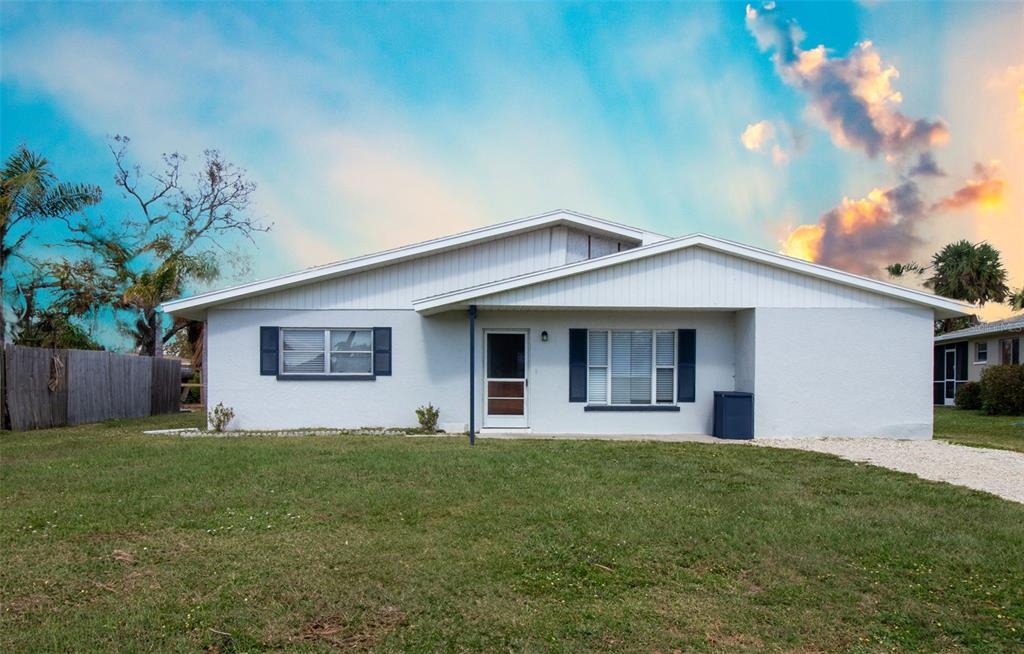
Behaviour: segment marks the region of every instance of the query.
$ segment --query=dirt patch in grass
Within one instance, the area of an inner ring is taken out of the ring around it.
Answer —
[[[396,607],[387,606],[366,614],[362,622],[354,628],[346,625],[343,619],[335,618],[323,618],[311,621],[304,625],[297,640],[325,642],[340,650],[349,651],[368,650],[374,647],[405,620],[405,614]]]
[[[9,620],[18,620],[32,614],[38,613],[53,607],[53,600],[47,595],[39,593],[10,598],[5,597],[0,600],[0,604],[2,604],[4,621]]]

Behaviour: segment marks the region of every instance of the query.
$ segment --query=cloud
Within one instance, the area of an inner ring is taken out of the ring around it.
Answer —
[[[987,164],[976,163],[973,176],[961,187],[939,201],[929,205],[923,199],[918,184],[911,179],[886,190],[874,189],[865,198],[858,200],[844,199],[840,205],[826,213],[814,224],[800,225],[790,231],[781,242],[781,251],[789,255],[860,274],[878,275],[887,264],[912,258],[915,248],[926,243],[921,233],[927,220],[939,212],[973,208],[994,209],[1002,205],[1007,184],[1000,175],[998,161]]]
[[[923,242],[916,232],[918,225],[927,215],[926,206],[921,197],[919,188],[914,181],[906,181],[886,190],[875,188],[864,198],[856,200],[844,198],[839,206],[827,212],[815,224],[801,225],[792,230],[781,244],[781,251],[785,254],[855,273],[869,275],[878,274],[886,264],[910,258],[915,248]]]
[[[974,167],[974,177],[967,180],[965,184],[951,194],[932,205],[932,211],[944,211],[965,209],[975,207],[982,209],[994,209],[999,207],[1003,204],[1007,183],[1000,175],[998,162],[994,161],[988,164],[976,163]]]
[[[774,140],[774,128],[770,121],[762,120],[756,123],[748,124],[740,138],[741,142],[748,150],[755,151],[760,151],[763,145]]]
[[[768,152],[774,165],[782,165],[788,162],[792,151],[797,149],[799,145],[799,139],[796,133],[785,123],[780,121],[778,127],[772,122],[768,120],[762,120],[756,123],[748,124],[739,139],[747,150],[754,152]],[[784,140],[786,145],[782,146]]]
[[[941,177],[947,174],[940,168],[931,152],[922,152],[919,156],[916,162],[908,171],[908,176]]]
[[[894,66],[883,64],[881,57],[870,41],[862,41],[845,57],[831,57],[823,45],[805,50],[800,46],[805,36],[796,21],[785,18],[772,2],[758,10],[749,5],[746,9],[746,24],[762,51],[771,51],[778,72],[785,82],[801,90],[808,96],[810,104],[830,129],[834,142],[843,147],[860,149],[873,158],[879,155],[902,156],[909,152],[926,150],[949,139],[948,127],[943,120],[912,119],[896,109],[902,101],[902,95],[893,88],[893,83],[900,75]]]
[[[234,38],[200,13],[186,15],[156,8],[141,8],[121,13],[107,29],[75,25],[27,29],[4,41],[11,56],[4,62],[4,80],[52,101],[101,145],[106,134],[123,133],[133,136],[133,152],[144,165],[157,161],[161,152],[176,150],[195,155],[212,146],[245,167],[257,184],[260,217],[275,223],[271,235],[256,242],[267,252],[256,261],[260,275],[299,265],[314,265],[568,204],[565,194],[587,188],[591,211],[613,214],[603,203],[590,170],[578,171],[576,161],[611,161],[606,140],[594,139],[578,121],[580,102],[569,112],[556,100],[534,103],[547,121],[524,115],[518,124],[508,123],[505,101],[492,107],[473,105],[444,114],[410,110],[387,86],[361,69],[359,56],[324,44],[318,57],[267,47],[264,31],[246,32]],[[462,165],[487,148],[485,167],[471,170]],[[518,88],[520,97],[542,97],[536,88]],[[504,79],[506,91],[515,82],[528,87],[521,78]],[[521,138],[529,122],[531,142]],[[520,165],[498,170],[509,159]],[[535,174],[546,166],[548,175]]]

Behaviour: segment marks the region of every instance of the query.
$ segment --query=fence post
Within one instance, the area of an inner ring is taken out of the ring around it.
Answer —
[[[8,419],[7,398],[7,371],[6,367],[7,355],[7,346],[6,342],[0,342],[0,430],[10,429],[10,423]]]

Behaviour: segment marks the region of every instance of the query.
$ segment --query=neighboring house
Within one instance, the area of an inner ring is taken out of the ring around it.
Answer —
[[[163,310],[177,317],[206,321],[208,403],[232,407],[235,428],[415,426],[415,408],[433,402],[446,429],[549,434],[708,434],[712,431],[713,393],[718,390],[753,392],[755,436],[874,436],[930,438],[932,421],[931,401],[926,389],[934,319],[965,315],[966,306],[954,301],[702,234],[672,238],[573,212],[556,211],[167,303]]]
[[[958,386],[969,381],[978,381],[985,368],[991,365],[1024,363],[1021,353],[1021,343],[1024,338],[1024,316],[1015,316],[1007,319],[985,323],[940,335],[935,338],[933,372],[933,404],[953,405]]]

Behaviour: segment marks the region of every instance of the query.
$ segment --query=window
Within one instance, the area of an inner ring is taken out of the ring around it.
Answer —
[[[283,374],[336,375],[368,375],[373,373],[373,329],[281,329],[281,370]]]
[[[975,363],[983,363],[987,362],[987,342],[976,342],[975,345],[975,355],[974,359]]]
[[[1005,364],[1020,364],[1020,346],[1018,338],[1008,338],[1000,340],[1000,363]]]
[[[588,365],[588,403],[620,405],[641,404],[670,404],[674,402],[676,378],[676,331],[624,330],[589,330],[588,335],[587,361]]]

